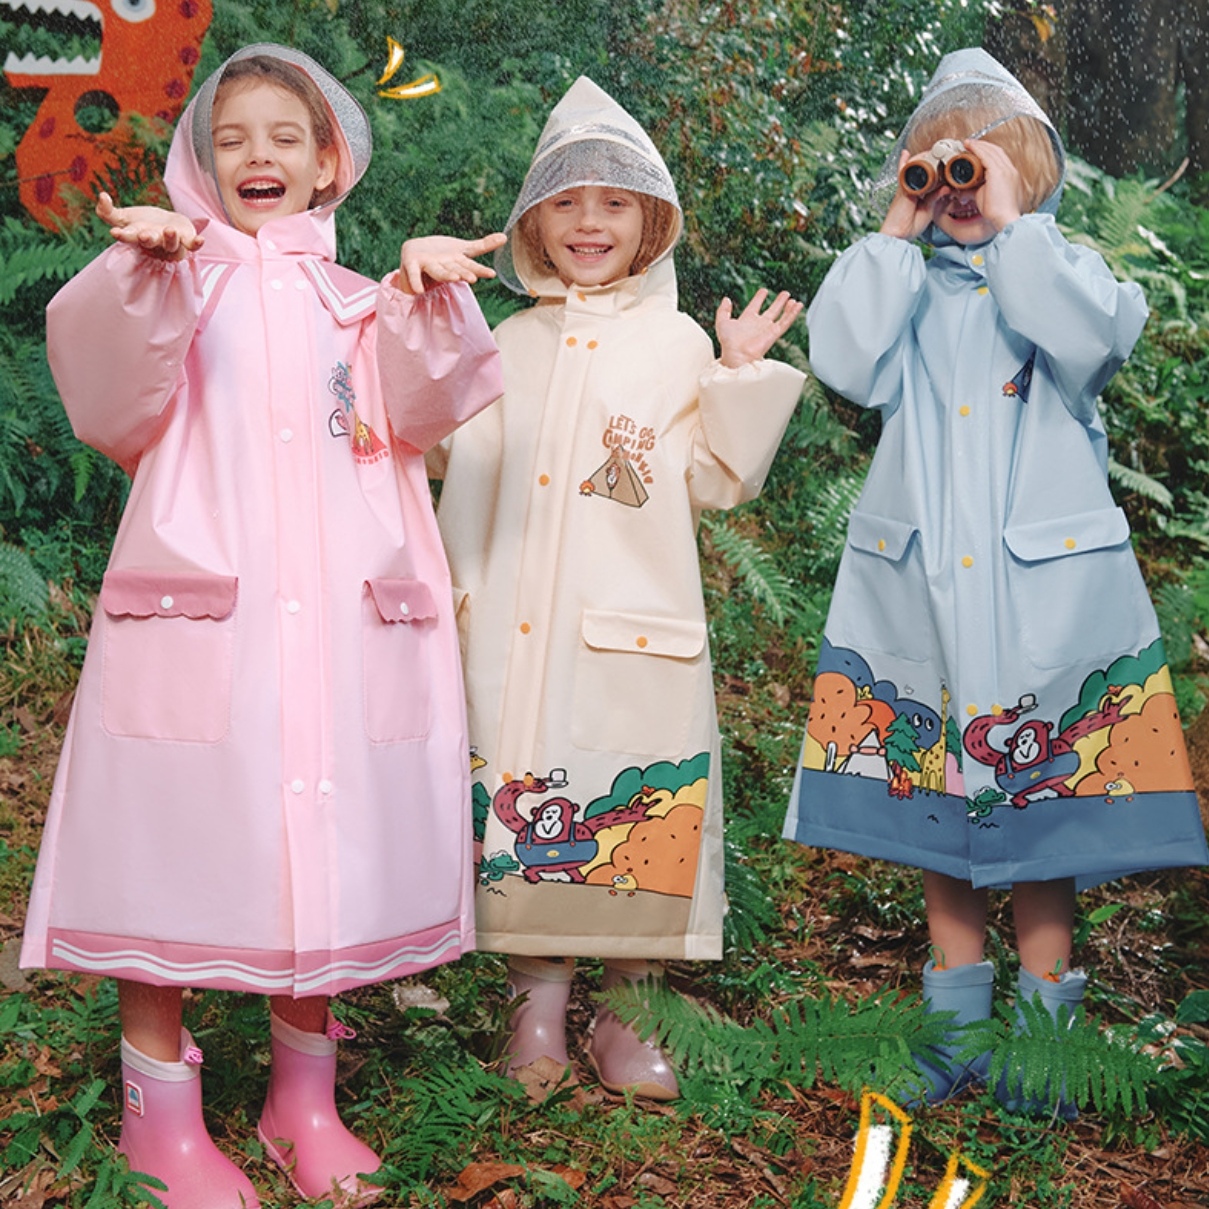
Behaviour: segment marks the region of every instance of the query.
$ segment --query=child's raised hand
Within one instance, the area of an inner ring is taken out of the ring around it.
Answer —
[[[967,139],[964,145],[979,157],[984,167],[986,177],[974,196],[981,215],[999,231],[1022,216],[1025,197],[1025,187],[1018,170],[1006,150],[994,143],[985,140]]]
[[[897,238],[912,240],[918,238],[933,219],[932,205],[936,194],[930,194],[923,198],[915,198],[905,193],[900,184],[897,188],[879,232]],[[898,166],[900,171],[910,157],[905,149],[901,152]]]
[[[476,280],[494,278],[495,272],[490,267],[478,263],[474,258],[491,253],[507,241],[503,233],[495,233],[476,240],[464,240],[453,236],[434,235],[406,240],[402,247],[398,284],[403,293],[420,294],[432,285],[459,281],[473,284]]]
[[[109,193],[101,192],[96,209],[97,216],[109,226],[111,235],[118,241],[134,245],[147,255],[157,259],[179,261],[202,246],[204,239],[197,231],[192,221],[177,212],[150,206],[116,207]]]
[[[733,306],[730,298],[724,298],[718,308],[716,316],[716,330],[720,346],[722,364],[734,368],[759,360],[767,353],[774,343],[786,333],[803,309],[803,304],[781,291],[761,314],[761,310],[768,295],[768,290],[760,288],[738,316],[733,316]]]

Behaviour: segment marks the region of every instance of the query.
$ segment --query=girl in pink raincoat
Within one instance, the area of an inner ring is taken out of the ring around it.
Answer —
[[[134,1168],[163,1180],[170,1209],[257,1205],[252,1183],[214,1145],[202,1124],[198,1052],[181,1026],[181,989],[202,985],[271,995],[272,1069],[259,1135],[302,1194],[364,1204],[380,1191],[357,1177],[381,1164],[341,1123],[334,1108],[335,1039],[349,1034],[328,1013],[329,995],[447,962],[474,945],[467,739],[449,576],[433,516],[421,453],[501,394],[497,351],[466,283],[492,273],[470,260],[502,242],[428,238],[404,244],[400,271],[378,285],[334,263],[334,210],[369,164],[367,116],[340,84],[304,55],[278,46],[242,49],[205,83],[177,127],[165,179],[176,212],[99,204],[117,242],[60,292],[48,308],[49,361],[77,434],[131,471],[132,488],[104,584],[46,824],[25,937],[22,964],[113,975],[119,979],[124,1105],[120,1147]]]

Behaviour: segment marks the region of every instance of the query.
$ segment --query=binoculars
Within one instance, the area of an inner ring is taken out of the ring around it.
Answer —
[[[958,140],[946,139],[935,143],[929,151],[919,153],[904,164],[899,173],[899,183],[904,193],[917,200],[925,197],[944,183],[959,191],[977,188],[983,181],[985,174],[982,161]]]

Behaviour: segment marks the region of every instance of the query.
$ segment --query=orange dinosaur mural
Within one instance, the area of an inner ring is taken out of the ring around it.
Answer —
[[[11,87],[47,90],[35,118],[16,150],[21,202],[37,221],[52,229],[69,214],[62,187],[67,183],[86,193],[91,182],[111,176],[118,167],[118,149],[128,141],[131,114],[173,122],[183,109],[200,55],[200,45],[213,17],[210,0],[23,0],[5,0],[11,18],[74,36],[100,33],[100,54],[95,58],[52,59],[48,56],[8,56],[3,67]],[[77,119],[84,108],[110,111],[115,124],[104,136],[88,132]]]

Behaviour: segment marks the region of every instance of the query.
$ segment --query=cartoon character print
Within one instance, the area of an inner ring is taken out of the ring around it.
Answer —
[[[624,413],[611,416],[609,424],[602,436],[602,444],[610,451],[607,459],[589,477],[582,481],[579,488],[581,495],[606,499],[640,509],[650,497],[646,486],[654,481],[646,455],[654,449],[656,442],[654,428],[640,425]]]
[[[356,394],[352,384],[349,366],[342,362],[337,362],[329,379],[328,389],[341,403],[329,416],[328,429],[333,437],[350,437],[354,457],[359,463],[367,464],[379,461],[390,456],[386,445],[356,411]]]
[[[36,114],[16,149],[15,163],[21,203],[33,218],[53,231],[72,216],[60,186],[67,183],[86,194],[92,182],[117,179],[123,166],[143,157],[131,121],[135,115],[173,123],[183,108],[200,55],[201,44],[212,18],[212,0],[177,0],[157,4],[150,0],[96,0],[96,4],[67,0],[43,0],[22,5],[9,1],[5,18],[100,42],[97,58],[58,59],[10,54],[3,67],[11,88],[45,90]],[[109,113],[114,124],[104,132],[82,128],[78,119],[84,110]]]
[[[1019,398],[1022,403],[1027,403],[1034,369],[1035,353],[1008,382],[1002,387],[1002,393],[1005,397],[1014,398]]]
[[[949,695],[942,685],[939,711],[920,699],[911,688],[900,689],[889,680],[877,680],[868,662],[855,651],[834,646],[825,639],[814,684],[814,698],[808,721],[803,764],[808,768],[883,781],[891,797],[910,798],[917,791],[954,792],[949,783],[960,775],[957,763],[950,758],[951,728],[947,711]]]
[[[1098,709],[1080,718],[1055,736],[1052,721],[1037,718],[1024,721],[1006,738],[1002,750],[989,742],[990,732],[1003,726],[1016,726],[1023,716],[1037,709],[1036,697],[1027,693],[1020,698],[1016,706],[971,719],[963,737],[964,749],[975,760],[994,769],[995,781],[1007,795],[1012,806],[1023,809],[1032,802],[1052,797],[1073,796],[1072,782],[1081,767],[1081,758],[1074,745],[1080,739],[1119,721],[1129,696],[1116,700],[1107,697]]]
[[[550,797],[525,809],[520,802],[526,794],[542,794],[568,786],[566,770],[555,769],[545,776],[508,777],[490,800],[491,815],[513,834],[512,851],[483,852],[479,864],[480,884],[501,883],[509,873],[518,873],[526,882],[559,881],[605,888],[611,897],[634,897],[639,891],[690,898],[694,890],[708,785],[708,752],[677,764],[661,762],[648,768],[628,767],[615,777],[608,793],[582,807],[565,796]]]

